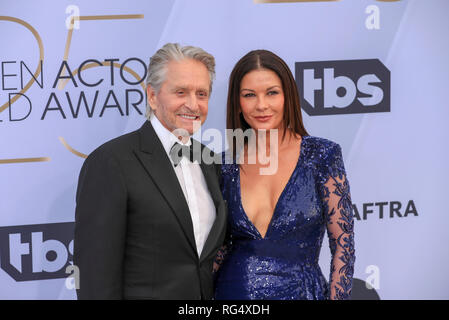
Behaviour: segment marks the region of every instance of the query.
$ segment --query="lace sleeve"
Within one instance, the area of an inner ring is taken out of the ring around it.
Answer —
[[[217,252],[213,265],[213,272],[214,276],[215,276],[226,257],[228,253],[229,253],[232,247],[232,237],[230,234],[229,229],[229,225],[227,228],[225,239],[223,244],[219,249]]]
[[[215,258],[213,266],[213,272],[214,274],[217,273],[220,267],[223,262],[226,255],[228,251],[228,246],[225,244],[219,249]]]
[[[329,285],[330,290],[329,297],[332,300],[350,299],[351,296],[355,257],[354,240],[354,224],[350,192],[349,183],[346,177],[340,145],[335,144],[331,149],[324,162],[324,165],[321,171],[322,185],[322,197],[326,221],[327,231],[332,259],[330,268]]]
[[[229,224],[226,229],[226,234],[224,242],[222,246],[218,249],[213,265],[213,272],[214,276],[215,276],[229,251],[232,242],[230,234],[230,229]],[[223,196],[226,200],[227,191],[224,185],[224,176],[229,175],[230,166],[227,163],[227,154],[224,150],[221,155],[221,160],[222,162],[220,166],[219,180],[220,188]],[[225,200],[226,210],[227,212],[227,204]]]

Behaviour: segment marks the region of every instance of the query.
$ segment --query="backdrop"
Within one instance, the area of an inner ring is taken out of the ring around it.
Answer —
[[[311,135],[328,138],[341,145],[351,187],[355,218],[356,261],[355,268],[354,297],[364,299],[449,299],[449,231],[449,217],[445,200],[449,161],[447,120],[449,116],[447,97],[449,85],[449,18],[449,2],[445,0],[388,0],[293,1],[229,0],[99,1],[3,0],[0,5],[0,262],[0,299],[75,299],[76,269],[72,267],[74,211],[78,175],[86,155],[107,140],[139,128],[145,120],[145,100],[143,82],[149,58],[163,44],[170,41],[199,46],[216,56],[216,79],[209,107],[209,115],[203,130],[213,128],[223,132],[225,127],[225,110],[228,76],[238,59],[252,49],[270,49],[285,60],[293,72],[299,87],[305,125]],[[329,275],[330,255],[326,238],[321,253],[320,264],[325,275]],[[222,143],[200,139],[218,151],[223,149]]]

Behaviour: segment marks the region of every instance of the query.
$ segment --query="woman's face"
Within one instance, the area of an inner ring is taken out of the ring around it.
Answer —
[[[251,128],[257,130],[264,129],[268,130],[273,129],[283,130],[284,98],[284,94],[281,80],[274,71],[266,69],[257,69],[246,74],[242,79],[240,85],[240,100],[241,110],[244,118]]]

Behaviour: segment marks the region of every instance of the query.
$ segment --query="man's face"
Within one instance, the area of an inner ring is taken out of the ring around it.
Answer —
[[[207,117],[209,96],[210,92],[210,78],[209,73],[205,65],[198,61],[191,59],[185,59],[180,61],[170,61],[167,66],[165,81],[157,94],[150,85],[147,89],[148,101],[155,115],[159,120],[168,130],[172,132],[177,129],[186,129],[191,136],[194,132],[194,122],[196,122],[195,130],[203,124]]]

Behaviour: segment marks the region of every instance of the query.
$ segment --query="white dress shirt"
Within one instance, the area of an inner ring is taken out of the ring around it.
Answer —
[[[151,115],[150,121],[156,133],[162,144],[164,149],[172,164],[188,205],[191,216],[198,257],[200,256],[205,242],[216,217],[216,209],[200,166],[197,161],[191,162],[183,156],[176,168],[170,156],[170,151],[173,145],[177,142],[181,144],[189,146],[191,143],[190,139],[184,144],[173,134],[168,129],[164,127],[155,115]]]

